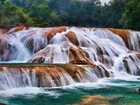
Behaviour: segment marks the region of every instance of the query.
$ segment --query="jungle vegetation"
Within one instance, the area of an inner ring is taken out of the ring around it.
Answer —
[[[89,27],[100,27],[107,28],[105,27],[112,28],[122,28],[129,29],[140,30],[140,1],[138,0],[112,0],[107,4],[101,5],[101,4],[100,0],[0,0],[0,27],[13,27],[19,25],[23,23],[27,23],[31,26],[38,27],[43,27],[64,26],[68,26]]]

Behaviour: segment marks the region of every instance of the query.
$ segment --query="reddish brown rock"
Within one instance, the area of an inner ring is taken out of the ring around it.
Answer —
[[[28,30],[30,26],[27,24],[22,24],[22,25],[12,28],[8,31],[8,34],[10,34],[14,32],[17,32],[23,30],[23,29]]]
[[[111,101],[116,100],[123,97],[118,96],[106,97],[99,95],[95,95],[93,96],[85,96],[81,98],[83,99],[79,99],[81,100],[75,104],[72,105],[112,105]]]
[[[82,76],[86,75],[85,70],[84,68],[74,65],[70,64],[68,65],[60,65],[63,69],[64,67],[64,70],[68,72],[68,73],[76,82],[80,82],[79,78],[76,76],[79,75],[82,79],[83,77]],[[93,81],[94,80],[91,81],[92,83]],[[87,80],[89,81],[91,80]]]
[[[0,103],[0,105],[5,105],[7,104]]]
[[[66,27],[62,27],[64,26],[60,27],[55,27],[50,29],[49,31],[45,32],[44,37],[47,37],[48,41],[57,33],[60,33],[66,31]]]
[[[8,29],[4,28],[0,28],[0,33],[7,33],[8,31]]]
[[[27,24],[22,24],[21,26],[17,26],[14,31],[15,32],[23,30],[25,28],[27,30],[28,30],[30,26]]]
[[[56,86],[62,86],[61,79],[61,77],[65,77],[64,78],[66,77],[63,75],[68,73],[62,68],[58,66],[50,65],[51,66],[43,67],[36,67],[34,68],[36,72],[36,75],[38,79],[38,85],[39,87],[43,87],[47,86],[48,87],[52,87],[53,84],[54,83]],[[66,80],[64,81],[66,85],[70,85],[69,84],[68,80],[64,79]],[[50,80],[45,79],[46,76],[50,78]],[[50,82],[54,82],[52,83]],[[42,83],[43,82],[45,83]]]
[[[76,47],[78,48],[71,47],[70,49],[69,60],[70,58],[69,63],[76,64],[93,64],[87,52],[86,52],[80,48]],[[85,56],[86,54],[86,58]]]
[[[86,74],[87,76],[86,71],[87,73],[86,69],[92,68],[91,72],[94,72],[95,74],[98,78],[109,77],[110,75],[110,73],[106,70],[104,68],[94,65],[86,65],[78,66],[71,64],[67,65],[59,65],[66,70],[74,80],[80,82],[78,79],[77,74],[82,77],[81,78],[85,77],[83,78],[87,78],[88,81],[93,82],[96,80],[93,80],[87,77]],[[102,70],[100,69],[102,68]],[[103,70],[103,72],[101,71]]]
[[[124,41],[127,47],[128,49],[129,47],[129,45],[128,42],[129,44],[128,39],[128,32],[127,31],[129,30],[121,29],[108,28],[108,30],[112,31],[112,32],[121,37]]]
[[[136,55],[140,60],[140,53],[135,51],[130,51],[135,54],[136,54]]]
[[[79,43],[76,36],[74,32],[71,31],[69,32],[65,35],[69,40],[71,43],[77,46],[79,45]]]
[[[69,49],[70,50],[65,52],[69,55],[67,55],[69,58],[69,62],[67,63],[74,64],[90,64],[94,65],[89,56],[87,52],[83,50],[79,47],[74,46],[77,48],[72,47]],[[46,62],[53,63],[54,55],[54,53],[58,53],[56,52],[52,52],[55,47],[53,48],[54,47],[50,48],[52,47],[48,47],[44,49],[33,56],[32,57],[28,62],[33,63],[42,63]],[[47,58],[47,61],[45,61],[45,58]]]
[[[52,53],[50,47],[48,47],[44,49],[36,54],[32,56],[33,57],[29,59],[28,62],[29,63],[43,63],[48,62],[49,63],[53,63],[53,60],[54,56],[53,51]],[[45,61],[45,57],[48,57],[49,58],[48,61]],[[50,53],[51,53],[51,54],[50,55]]]
[[[0,71],[1,73],[5,73],[5,75],[1,75],[1,76],[5,76],[8,75],[7,79],[2,79],[2,83],[7,83],[7,80],[8,80],[9,83],[12,77],[12,79],[11,84],[13,84],[12,82],[16,82],[17,86],[25,86],[34,84],[34,82],[36,82],[35,86],[42,87],[50,87],[59,86],[68,85],[72,84],[76,82],[94,82],[98,80],[94,80],[93,75],[93,74],[88,74],[87,71],[86,67],[79,66],[75,65],[65,65],[61,64],[55,65],[37,64],[23,64],[21,65],[4,65],[0,66]],[[95,71],[99,69],[97,66],[95,67],[88,65],[86,66],[89,67],[93,68],[92,71],[93,69],[92,73],[97,72]],[[97,77],[99,76],[100,79],[99,73],[103,73],[99,71]],[[103,75],[102,79],[104,77]],[[96,73],[94,74],[95,75],[96,75]],[[6,78],[4,77],[3,77],[2,78]],[[9,76],[9,80],[8,78]],[[5,85],[7,84],[3,84]],[[0,88],[1,90],[1,86]]]
[[[81,99],[79,103],[75,104],[72,105],[110,105],[109,100],[106,98],[100,95],[96,95],[94,96],[86,96]]]

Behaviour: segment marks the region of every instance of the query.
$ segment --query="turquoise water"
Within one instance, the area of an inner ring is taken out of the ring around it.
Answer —
[[[100,95],[107,98],[108,97],[113,99],[109,101],[110,105],[139,105],[140,103],[140,93],[134,91],[135,88],[137,91],[140,86],[140,81],[139,77],[134,77],[136,78],[122,79],[102,79],[100,80],[96,83],[83,83],[71,85],[70,86],[51,88],[42,88],[30,87],[22,88],[10,89],[2,91],[0,91],[0,102],[9,105],[70,105],[74,104],[79,103],[81,98],[88,95],[89,96]]]

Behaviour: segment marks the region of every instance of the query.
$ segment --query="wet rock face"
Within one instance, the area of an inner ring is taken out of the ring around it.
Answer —
[[[69,40],[71,43],[77,46],[79,45],[79,43],[76,36],[74,32],[71,31],[65,34],[65,35]]]
[[[128,30],[120,29],[109,28],[110,32],[111,31],[122,38],[124,41],[127,47],[129,48],[129,46],[128,42],[129,44],[128,39]]]
[[[7,32],[9,34],[23,30],[28,30],[30,28],[29,24],[25,23],[26,24],[23,24],[19,26],[12,28]]]
[[[47,44],[46,47],[35,54],[28,60],[28,63],[60,63],[77,64],[88,65],[99,66],[94,62],[99,62],[104,65],[105,65],[105,67],[101,66],[106,70],[107,69],[112,69],[113,66],[117,67],[116,70],[118,70],[122,69],[131,74],[132,74],[134,73],[130,72],[132,70],[125,70],[129,68],[128,67],[125,61],[124,62],[122,58],[121,61],[123,66],[121,67],[120,67],[116,64],[120,64],[114,59],[118,58],[125,53],[126,55],[131,53],[133,54],[140,55],[137,53],[138,54],[129,51],[125,46],[120,46],[123,45],[122,41],[124,41],[126,45],[127,46],[129,42],[127,35],[128,37],[127,31],[129,30],[115,29],[98,29],[94,30],[90,29],[86,28],[73,28],[59,27],[55,27],[53,28],[45,29],[44,32],[43,37],[46,36],[47,40],[49,40],[48,46]],[[99,33],[101,38],[97,37]],[[137,71],[140,68],[135,67]],[[129,55],[125,57],[129,59]],[[94,32],[94,31],[97,35],[95,37]],[[138,61],[134,60],[135,64]],[[111,39],[114,37],[113,42]],[[116,43],[115,39],[117,39]],[[130,59],[131,61],[134,59]],[[110,34],[107,36],[105,35]],[[136,74],[135,75],[139,72],[133,74]],[[119,40],[122,39],[124,40]]]
[[[139,43],[140,45],[140,39],[139,41],[140,37],[140,32],[131,30],[119,29],[110,28],[107,30],[109,30],[115,34],[116,35],[120,36],[123,40],[124,41],[127,48],[131,50],[140,52],[140,48]]]
[[[10,49],[11,45],[9,43],[8,39],[4,34],[0,34],[0,61],[6,61],[10,60],[10,56],[11,50]]]
[[[23,34],[23,38],[22,36],[20,40],[21,40],[21,41],[26,47],[29,51],[33,53],[33,54],[46,47],[48,42],[47,43],[47,39],[43,38],[43,30],[47,31],[44,29],[36,28],[38,29],[31,29],[27,31],[24,32],[24,31],[20,34]]]
[[[48,43],[52,37],[58,33],[60,33],[66,31],[66,27],[53,27],[55,28],[51,28],[49,31],[45,32],[44,37],[46,37],[48,39]]]
[[[8,76],[2,78],[3,75],[0,77],[3,82],[3,78],[9,79],[9,75],[14,80],[10,87],[29,86],[49,87],[56,86],[63,86],[75,83],[76,82],[94,82],[101,78],[113,76],[113,70],[120,71],[124,71],[130,74],[135,75],[140,75],[139,62],[140,59],[139,52],[129,50],[130,45],[132,41],[130,36],[133,36],[133,32],[129,31],[129,35],[127,34],[127,30],[113,29],[100,29],[69,27],[63,27],[41,28],[34,28],[27,25],[24,25],[17,27],[7,33],[0,32],[0,61],[9,61],[16,60],[25,61],[23,56],[27,56],[27,63],[31,63],[33,65],[40,63],[45,65],[30,66],[14,67],[1,66],[0,70]],[[139,46],[138,42],[133,44],[131,49],[135,49],[135,45]],[[137,37],[134,37],[134,39],[138,39],[139,33],[134,32]],[[7,84],[7,88],[9,85],[6,81],[3,83]],[[30,52],[30,56],[25,55]],[[44,64],[52,64],[47,66]],[[58,63],[60,65],[54,65]],[[129,65],[133,64],[133,66]],[[1,82],[1,86],[3,85]],[[5,87],[1,87],[2,89]]]
[[[0,67],[0,89],[1,90],[8,88],[24,87],[29,86],[45,87],[49,87],[64,86],[76,83],[84,82],[82,83],[89,82],[95,82],[99,79],[97,78],[101,78],[109,76],[110,73],[107,71],[103,69],[100,71],[101,68],[96,66],[86,65],[86,66],[68,65],[59,64],[57,65],[49,65],[39,64],[35,64],[29,65],[26,64],[22,65],[3,65],[3,67]],[[91,67],[90,68],[90,69],[87,68]]]
[[[92,64],[92,62],[88,54],[88,53],[83,50],[79,48],[75,49],[77,48],[70,48],[69,58],[69,60],[70,58],[69,63],[74,64]],[[85,57],[86,54],[86,59]]]
[[[61,53],[65,53],[69,60],[66,62],[66,60],[62,61],[65,63],[74,64],[91,64],[95,65],[94,64],[91,60],[88,54],[88,53],[83,50],[79,48],[77,48],[71,47],[69,50],[63,51],[63,49],[59,49],[62,51],[59,53],[56,51],[58,50],[53,50],[57,48],[50,49],[52,48],[48,47],[44,49],[40,52],[39,52],[32,57],[28,62],[31,63],[42,63],[46,62],[49,63],[53,63],[53,61],[54,61],[56,57],[55,55],[57,55],[56,53],[58,53],[58,55],[61,54]],[[59,59],[63,59],[64,56],[61,56],[63,57]],[[86,55],[86,59],[85,57]]]
[[[8,32],[8,29],[4,28],[0,28],[0,33],[4,33],[3,34]]]

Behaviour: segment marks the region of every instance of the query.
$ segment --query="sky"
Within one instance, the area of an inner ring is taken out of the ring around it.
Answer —
[[[111,0],[100,0],[102,4],[107,3]]]

